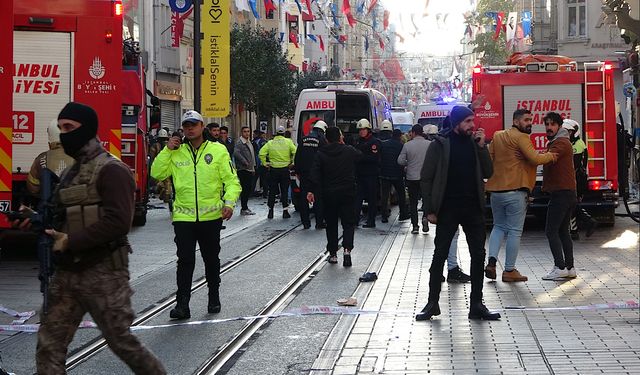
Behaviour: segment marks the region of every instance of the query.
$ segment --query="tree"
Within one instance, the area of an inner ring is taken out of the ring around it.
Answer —
[[[288,57],[282,50],[274,31],[268,31],[260,27],[254,28],[247,25],[240,26],[234,25],[231,34],[230,59],[231,67],[231,101],[236,104],[242,103],[247,110],[257,113],[258,118],[268,118],[274,115],[282,116],[287,114],[292,98],[292,93],[295,86],[294,73],[291,69]]]
[[[297,75],[296,80],[295,88],[292,93],[292,99],[286,114],[292,116],[295,111],[296,102],[302,90],[310,88],[317,88],[314,82],[321,81],[337,80],[339,77],[325,71],[320,71],[320,70],[317,64],[312,64],[308,71]]]
[[[477,34],[474,40],[468,43],[474,46],[473,52],[482,54],[480,59],[483,65],[500,65],[505,63],[511,54],[506,45],[506,33],[502,32],[497,40],[494,40],[494,25],[495,19],[487,14],[490,12],[504,12],[505,16],[505,23],[508,13],[514,10],[515,6],[513,0],[479,0],[475,12],[466,19],[466,23],[472,27],[480,26],[485,28],[486,32]]]

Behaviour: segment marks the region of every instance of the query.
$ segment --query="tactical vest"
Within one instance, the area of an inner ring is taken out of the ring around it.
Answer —
[[[110,163],[121,163],[110,154],[105,152],[86,163],[80,165],[78,173],[68,182],[65,178],[69,170],[65,171],[62,177],[62,183],[58,185],[55,194],[57,201],[58,211],[62,211],[60,217],[64,218],[58,227],[61,232],[68,233],[73,233],[98,222],[103,215],[102,208],[102,201],[98,193],[96,183],[102,168]],[[116,240],[80,254],[74,254],[72,259],[67,259],[63,262],[75,269],[82,268],[98,263],[107,257],[111,258],[114,269],[126,267],[128,263],[128,253],[132,252],[127,237],[124,236]]]

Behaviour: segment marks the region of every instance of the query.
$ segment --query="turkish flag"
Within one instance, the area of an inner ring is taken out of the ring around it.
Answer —
[[[325,48],[322,36],[320,35],[317,36],[319,40],[319,46],[322,52],[323,51],[324,53],[325,49]]]
[[[377,0],[372,0],[368,9],[367,14],[369,14],[377,3]]]
[[[344,13],[347,19],[350,26],[353,27],[356,23],[356,21],[351,12],[351,10],[349,0],[343,0],[342,12]]]
[[[290,32],[289,37],[289,42],[293,43],[297,49],[298,47],[299,49],[298,38],[295,32]]]
[[[390,13],[388,10],[384,10],[383,21],[383,26],[384,30],[388,30],[387,29],[389,25],[389,19]]]
[[[264,0],[265,9],[265,13],[269,15],[270,11],[276,11],[277,9],[273,2],[273,0]]]
[[[380,65],[380,69],[388,80],[391,82],[403,81],[405,78],[402,68],[399,62],[395,57],[386,61]]]
[[[505,14],[503,13],[505,12],[498,12],[497,16],[495,33],[494,34],[493,39],[496,40],[498,39],[501,31],[503,27]]]

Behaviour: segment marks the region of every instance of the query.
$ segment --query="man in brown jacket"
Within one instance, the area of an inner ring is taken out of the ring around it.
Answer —
[[[561,127],[563,120],[559,113],[549,112],[544,119],[548,142],[547,150],[558,154],[557,161],[543,166],[543,183],[542,190],[550,194],[547,214],[545,231],[554,260],[554,268],[542,280],[562,280],[576,277],[573,254],[573,245],[569,230],[570,219],[577,202],[575,173],[573,165],[573,152],[568,131]]]
[[[525,218],[527,210],[528,196],[535,184],[537,165],[551,162],[556,160],[557,154],[551,153],[539,154],[534,148],[530,138],[533,117],[530,111],[526,109],[517,109],[513,114],[513,125],[510,129],[496,132],[489,146],[489,150],[493,163],[494,173],[486,184],[485,189],[491,193],[490,197],[493,219],[493,227],[489,240],[489,257],[485,272],[487,278],[496,280],[496,265],[502,241],[506,236],[504,270],[502,274],[502,282],[517,282],[528,281],[527,277],[521,274],[515,267]]]

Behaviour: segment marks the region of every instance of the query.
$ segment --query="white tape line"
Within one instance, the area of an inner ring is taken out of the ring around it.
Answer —
[[[140,331],[161,328],[165,328],[185,326],[193,326],[209,324],[215,324],[234,321],[262,319],[267,318],[290,317],[298,317],[310,315],[363,315],[368,314],[391,315],[397,316],[402,315],[412,316],[418,312],[414,311],[388,311],[366,310],[354,308],[338,306],[303,306],[303,307],[291,309],[281,313],[265,315],[248,316],[196,321],[192,321],[176,323],[169,323],[160,325],[138,326],[129,327],[131,331]],[[640,309],[640,305],[635,301],[628,301],[621,303],[611,303],[580,306],[554,307],[544,308],[529,308],[521,306],[508,306],[502,309],[494,309],[494,311],[556,311],[579,310],[627,309]],[[18,324],[14,325],[0,325],[0,331],[19,332],[37,332],[40,324]],[[83,321],[78,328],[97,328],[96,323],[89,321]]]

